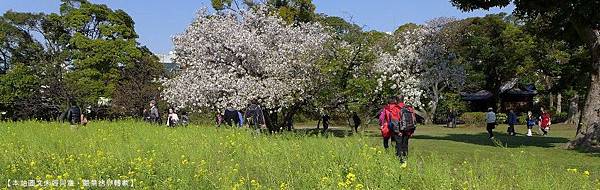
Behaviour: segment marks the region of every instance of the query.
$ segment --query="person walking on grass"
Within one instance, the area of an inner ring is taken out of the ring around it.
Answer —
[[[532,136],[532,130],[533,126],[537,125],[536,124],[536,120],[533,116],[532,112],[528,110],[526,123],[528,131],[527,134],[527,136]]]
[[[185,126],[186,128],[189,123],[190,122],[189,117],[187,111],[182,111],[181,114],[181,122],[180,122],[182,126],[183,124],[184,128]]]
[[[515,128],[514,127],[517,123],[517,116],[512,109],[511,109],[508,114],[508,119],[507,117],[509,127],[508,127],[507,131],[508,135],[515,136],[516,134]]]
[[[221,127],[221,125],[223,122],[223,117],[221,113],[216,113],[215,118],[215,120],[217,127]]]
[[[329,125],[330,116],[325,112],[324,111],[321,117],[321,119],[323,126],[322,134],[325,134],[327,132]]]
[[[407,160],[408,156],[409,142],[409,138],[414,134],[416,127],[416,117],[414,108],[409,103],[413,101],[407,101],[410,102],[400,108],[400,114],[399,131],[396,136],[397,144],[399,141],[400,153],[400,160],[404,165]]]
[[[359,127],[361,123],[361,119],[360,118],[357,114],[356,112],[352,112],[353,114],[352,116],[354,127],[355,132],[358,133],[358,127]]]
[[[380,130],[382,135],[383,141],[383,145],[386,150],[389,148],[389,143],[390,139],[395,140],[394,138],[393,131],[393,125],[397,125],[398,123],[399,116],[398,115],[399,109],[397,109],[397,102],[395,98],[390,98],[387,104],[383,107],[379,117],[380,126]]]
[[[550,114],[549,113],[545,111],[543,107],[541,107],[540,110],[541,111],[539,119],[539,124],[540,130],[544,133],[541,135],[545,136],[547,135],[550,128],[551,122]]]
[[[233,125],[238,126],[239,124],[239,118],[238,111],[233,108],[231,103],[229,103],[228,102],[227,107],[224,112],[224,119],[227,125],[230,127],[235,126]]]
[[[84,117],[82,113],[81,114],[81,110],[77,105],[75,101],[71,101],[71,106],[68,110],[66,114],[67,120],[69,121],[71,128],[77,128],[80,123],[81,125],[82,118]]]
[[[168,112],[169,112],[167,120],[167,126],[170,127],[174,127],[178,124],[179,120],[179,118],[177,114],[175,112],[173,108],[169,108]]]
[[[493,110],[494,109],[490,107],[489,109],[488,107],[488,111],[486,114],[486,122],[487,124],[486,129],[489,135],[489,139],[494,139],[493,130],[495,128],[496,124],[496,115]]]
[[[406,107],[400,96],[390,99],[385,107],[381,113],[380,118],[382,124],[381,129],[381,133],[383,137],[383,147],[387,149],[389,146],[389,139],[396,141],[396,154],[402,163],[402,167],[406,167],[406,157],[408,154],[408,138],[412,135],[411,128],[414,129],[414,117],[404,117],[408,120],[411,120],[411,122],[406,121],[401,119],[402,111],[408,112]],[[412,128],[410,126],[412,122]]]
[[[456,124],[457,114],[454,108],[450,108],[448,113],[448,117],[447,126],[449,128],[456,128]]]
[[[160,119],[160,115],[159,114],[158,108],[157,108],[155,100],[151,100],[153,101],[150,101],[150,106],[149,121],[152,123],[159,123]]]
[[[241,110],[238,110],[237,113],[238,113],[238,117],[239,123],[238,128],[242,128],[244,123],[244,118],[242,113]]]
[[[257,134],[260,133],[260,129],[265,127],[265,121],[264,114],[262,108],[258,105],[258,101],[256,100],[252,100],[250,105],[249,105],[245,114],[244,113],[245,117],[249,119],[248,126],[249,124],[249,128],[254,129]]]

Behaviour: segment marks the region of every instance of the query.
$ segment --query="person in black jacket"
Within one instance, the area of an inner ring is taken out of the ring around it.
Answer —
[[[354,127],[355,132],[358,133],[358,127],[359,127],[361,123],[361,119],[360,118],[357,114],[356,112],[352,112],[353,114],[352,116]]]
[[[240,122],[239,119],[238,111],[236,109],[232,108],[232,104],[228,104],[227,107],[224,112],[224,120],[227,124],[227,125],[231,127],[234,126],[231,124],[235,124],[235,126],[238,126]]]
[[[450,108],[448,113],[448,117],[447,126],[449,128],[455,128],[456,126],[457,115],[458,115],[454,109],[452,108]]]
[[[81,122],[83,115],[81,112],[81,110],[74,101],[71,101],[70,105],[71,105],[66,114],[66,117],[72,127],[76,127],[77,125],[81,124]]]
[[[327,132],[329,125],[330,116],[325,112],[324,112],[321,117],[322,122],[323,126],[322,134],[325,134]]]
[[[515,127],[514,127],[517,123],[517,116],[513,110],[511,109],[508,114],[508,124],[509,126],[507,130],[508,135],[513,136],[517,135],[516,134]]]
[[[256,132],[257,134],[260,133],[260,129],[266,127],[266,122],[263,111],[257,100],[252,100],[250,105],[247,108],[245,114],[244,113],[245,118],[248,118],[248,122],[249,128],[250,128]]]

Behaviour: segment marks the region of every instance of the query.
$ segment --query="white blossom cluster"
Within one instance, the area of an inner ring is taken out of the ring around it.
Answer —
[[[381,53],[378,60],[375,65],[375,72],[378,73],[378,80],[377,91],[393,90],[396,95],[402,95],[407,98],[409,102],[418,107],[426,105],[431,106],[429,102],[422,102],[422,100],[430,100],[439,98],[439,92],[446,88],[458,88],[464,84],[465,77],[464,70],[462,67],[449,64],[450,55],[444,43],[443,35],[440,33],[445,24],[450,21],[445,20],[435,20],[425,25],[412,29],[408,29],[400,34],[395,54]]]
[[[288,25],[280,18],[269,12],[267,6],[259,6],[248,10],[219,12],[215,14],[208,14],[205,9],[200,10],[195,19],[185,32],[174,37],[174,62],[181,65],[182,69],[178,76],[163,82],[164,88],[163,95],[169,103],[201,110],[225,108],[229,103],[235,108],[243,108],[252,100],[257,100],[266,108],[285,108],[306,96],[306,92],[316,84],[314,80],[317,74],[315,63],[321,56],[324,43],[330,38],[322,26],[315,23],[309,23],[292,26]]]

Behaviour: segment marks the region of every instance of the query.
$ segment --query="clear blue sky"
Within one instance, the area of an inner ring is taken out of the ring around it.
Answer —
[[[448,0],[418,0],[412,1],[400,0],[312,0],[317,7],[317,12],[342,17],[364,27],[367,30],[375,30],[387,32],[395,30],[398,26],[409,22],[422,23],[430,19],[443,16],[447,17],[464,18],[478,16],[483,16],[490,13],[509,12],[513,10],[512,6],[501,9],[493,9],[489,11],[461,12],[450,4]],[[210,0],[94,0],[90,0],[95,3],[107,4],[111,9],[121,9],[125,11],[134,19],[136,30],[140,37],[140,43],[146,45],[155,53],[166,53],[172,48],[171,37],[176,34],[182,32],[191,21],[199,8],[205,6],[210,7]],[[8,10],[28,12],[58,12],[60,0],[0,0],[0,12],[3,13]]]

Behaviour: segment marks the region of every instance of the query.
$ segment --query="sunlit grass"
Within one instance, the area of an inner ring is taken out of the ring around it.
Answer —
[[[88,126],[75,129],[61,123],[22,122],[18,123],[0,123],[0,188],[6,187],[9,179],[25,180],[34,179],[42,180],[67,179],[78,181],[85,179],[122,179],[133,180],[134,188],[165,189],[420,189],[600,189],[600,156],[558,148],[575,133],[565,126],[553,128],[549,137],[510,137],[500,134],[497,138],[499,146],[488,140],[483,129],[473,128],[450,129],[435,127],[420,127],[411,143],[408,166],[402,169],[392,150],[384,150],[376,133],[363,133],[342,138],[300,135],[292,133],[272,135],[254,135],[248,130],[193,126],[172,129],[134,121],[92,122]],[[496,131],[506,130],[501,127]]]

